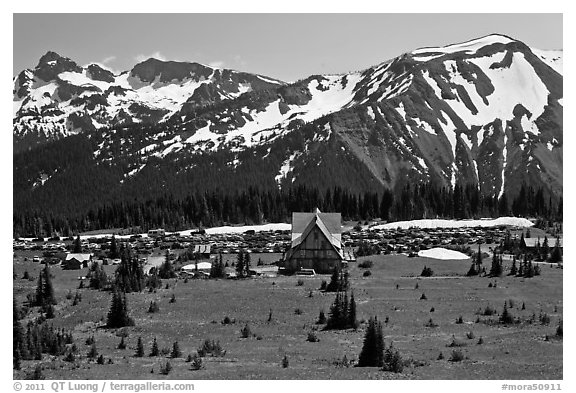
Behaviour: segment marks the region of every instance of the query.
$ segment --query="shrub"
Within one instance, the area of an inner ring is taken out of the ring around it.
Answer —
[[[508,311],[507,303],[505,301],[502,314],[501,314],[499,319],[500,323],[505,324],[511,324],[514,322],[514,318],[512,314]]]
[[[105,360],[102,354],[101,353],[97,360],[97,364],[102,365],[106,364],[105,363]]]
[[[283,360],[282,358],[281,364],[283,368],[288,368],[289,364],[289,361],[287,355],[284,355]]]
[[[481,337],[480,337],[477,343],[478,345],[482,345],[484,342],[483,338]]]
[[[423,292],[420,298],[420,300],[427,300],[427,298],[425,294]]]
[[[485,307],[481,314],[482,315],[487,316],[491,316],[496,314],[497,313],[495,309],[488,305],[488,306]]]
[[[247,322],[243,328],[242,328],[240,332],[242,338],[249,338],[252,334],[249,326]]]
[[[236,323],[234,322],[236,321],[231,319],[227,316],[225,316],[221,323],[224,325]]]
[[[319,289],[319,290],[323,291],[326,290],[327,286],[327,282],[324,280],[322,280],[321,285]]]
[[[294,314],[297,315],[302,315],[303,313],[303,312],[300,308],[296,308],[294,311]]]
[[[563,337],[563,321],[561,320],[560,319],[559,324],[556,330],[556,336],[559,337]]]
[[[297,286],[303,286],[304,284],[304,280],[302,279],[298,279],[297,282]]]
[[[459,316],[456,321],[456,324],[463,324],[463,317],[461,316]]]
[[[397,373],[401,373],[403,370],[403,365],[402,358],[398,350],[394,349],[392,343],[391,343],[389,347],[384,351],[383,366],[383,370],[392,372]]]
[[[310,342],[318,342],[319,340],[315,332],[309,332],[307,337],[307,341]]]
[[[89,351],[87,354],[87,356],[89,359],[93,359],[97,357],[98,355],[98,354],[95,342],[93,342]]]
[[[435,310],[435,309],[433,306],[430,310],[430,312],[434,312]]]
[[[171,298],[169,302],[170,303],[175,303],[176,301],[175,294],[172,294]]]
[[[363,272],[363,277],[368,277],[372,275],[371,271],[369,270],[367,270]]]
[[[425,327],[429,327],[434,328],[439,326],[439,325],[435,323],[432,319],[431,317],[428,322],[425,325]]]
[[[74,362],[76,360],[73,351],[71,351],[67,353],[67,354],[63,359],[64,361],[69,362]]]
[[[437,358],[437,360],[443,360],[444,358],[444,356],[442,352],[440,352]]]
[[[452,350],[452,352],[449,361],[454,362],[458,362],[464,360],[464,355],[462,351],[460,350]]]
[[[540,313],[539,318],[539,320],[542,325],[546,325],[550,324],[551,319],[549,315],[545,313]]]
[[[373,266],[373,261],[371,260],[365,260],[361,262],[358,265],[359,268],[366,268],[364,269],[372,268]]]
[[[469,339],[474,339],[475,337],[474,333],[471,331],[466,333],[466,337]]]
[[[325,314],[323,310],[320,310],[318,320],[317,319],[316,324],[325,324],[327,320]]]
[[[122,350],[126,349],[126,344],[124,339],[124,335],[123,337],[122,335],[120,343],[118,344],[117,348]]]
[[[433,276],[433,271],[430,267],[424,266],[424,267],[420,275],[423,277],[429,277]]]
[[[197,352],[199,356],[204,357],[209,354],[214,357],[221,357],[225,355],[226,351],[222,350],[220,343],[213,340],[206,339],[202,345],[198,348]]]
[[[193,355],[195,356],[191,356],[190,360],[191,366],[190,364],[190,369],[194,371],[199,370],[203,367],[203,364],[202,357],[201,357],[197,354]]]
[[[156,301],[151,301],[149,306],[148,313],[154,313],[159,312],[159,307]]]
[[[166,361],[166,363],[160,366],[160,373],[163,375],[167,375],[171,372],[172,368],[172,366],[170,362],[168,361]]]

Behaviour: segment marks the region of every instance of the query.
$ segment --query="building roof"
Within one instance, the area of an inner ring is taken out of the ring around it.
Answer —
[[[209,244],[202,244],[200,245],[195,245],[194,248],[194,253],[200,253],[205,254],[205,253],[209,254],[211,251],[211,245]]]
[[[306,212],[293,212],[292,217],[292,235],[291,239],[294,243],[295,239],[302,236],[307,227],[314,218],[318,218],[325,228],[330,234],[329,239],[333,238],[337,239],[339,244],[341,241],[341,213],[323,213],[316,209],[315,212],[310,213]]]
[[[207,262],[200,262],[197,264],[197,268],[200,270],[212,269],[211,268],[211,263]],[[189,264],[182,267],[181,270],[188,271],[192,270],[196,270],[196,264]]]
[[[92,255],[93,254],[85,253],[68,253],[66,256],[65,261],[69,261],[73,259],[75,259],[80,262],[88,261],[91,259]]]
[[[532,237],[529,238],[524,238],[524,241],[527,247],[536,247],[537,242],[539,241],[541,246],[542,246],[544,240],[542,236],[542,238]],[[548,246],[551,248],[555,247],[556,243],[556,238],[548,238]],[[561,238],[559,239],[560,247],[563,247],[563,239]]]

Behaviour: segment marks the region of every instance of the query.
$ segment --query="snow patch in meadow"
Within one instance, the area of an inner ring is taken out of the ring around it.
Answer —
[[[399,228],[403,229],[416,228],[454,228],[477,227],[491,227],[503,225],[506,225],[522,227],[530,227],[534,225],[532,222],[527,219],[518,217],[498,217],[500,218],[493,219],[487,218],[467,220],[430,219],[413,220],[393,222],[372,227],[371,230],[388,229],[394,229]]]
[[[458,260],[469,259],[469,256],[460,252],[443,248],[435,248],[427,250],[422,250],[418,252],[418,257],[426,257],[435,259],[448,260]]]

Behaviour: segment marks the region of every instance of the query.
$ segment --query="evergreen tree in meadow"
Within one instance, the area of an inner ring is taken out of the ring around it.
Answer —
[[[173,264],[172,264],[168,250],[166,250],[164,262],[160,266],[158,270],[158,276],[162,279],[168,279],[176,277],[176,273]]]
[[[73,249],[73,253],[82,253],[82,248],[80,236],[78,235],[75,240],[74,243]]]
[[[376,317],[371,317],[368,322],[368,325],[365,334],[362,348],[359,357],[357,367],[383,367],[384,349],[384,345],[382,327]]]
[[[562,249],[561,251],[559,236],[558,238],[557,236],[555,245],[551,253],[550,257],[549,262],[554,263],[558,263],[562,262]]]
[[[106,327],[111,328],[118,328],[126,326],[134,326],[134,320],[129,317],[127,305],[126,295],[117,290],[113,294],[110,309],[107,316],[107,320]]]
[[[518,273],[518,270],[516,264],[516,256],[514,255],[513,257],[512,266],[511,266],[509,275],[514,276]]]
[[[122,247],[121,254],[121,261],[115,272],[115,279],[114,283],[116,288],[121,291],[126,293],[133,292],[140,292],[144,287],[145,282],[142,267],[138,260],[137,256],[135,255],[130,247]]]
[[[223,257],[221,253],[220,253],[218,257],[211,266],[210,275],[211,278],[225,278],[226,276],[225,269],[223,261]]]
[[[154,357],[159,356],[160,353],[156,337],[154,337],[153,343],[151,348],[150,357]]]
[[[144,348],[143,344],[142,339],[143,338],[139,337],[137,342],[137,346],[135,354],[136,357],[143,357],[144,355]]]
[[[356,305],[354,297],[354,293],[352,292],[351,294],[350,301],[348,309],[348,326],[354,328],[355,330],[358,326]]]
[[[50,270],[48,263],[46,263],[39,275],[37,286],[35,294],[36,294],[35,305],[41,307],[45,312],[49,305],[53,305],[57,304],[54,292]]]
[[[113,235],[111,240],[111,244],[109,253],[109,257],[113,259],[119,258],[119,256],[120,256],[116,238],[115,239],[115,235]]]
[[[243,250],[240,250],[237,256],[237,259],[235,267],[237,275],[237,277],[242,278],[245,276],[244,254]]]
[[[495,252],[493,254],[491,268],[489,274],[490,277],[499,277],[501,276],[503,272],[502,261],[502,256]]]

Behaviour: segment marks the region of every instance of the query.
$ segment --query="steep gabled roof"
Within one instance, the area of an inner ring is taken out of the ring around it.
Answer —
[[[306,228],[313,219],[317,217],[320,219],[332,237],[335,237],[340,243],[341,239],[341,213],[323,213],[316,209],[316,211],[311,213],[305,212],[294,212],[292,216],[292,240],[302,235]]]
[[[66,255],[65,261],[69,261],[70,260],[75,259],[80,262],[89,261],[91,258],[92,254],[86,253],[70,253]]]

